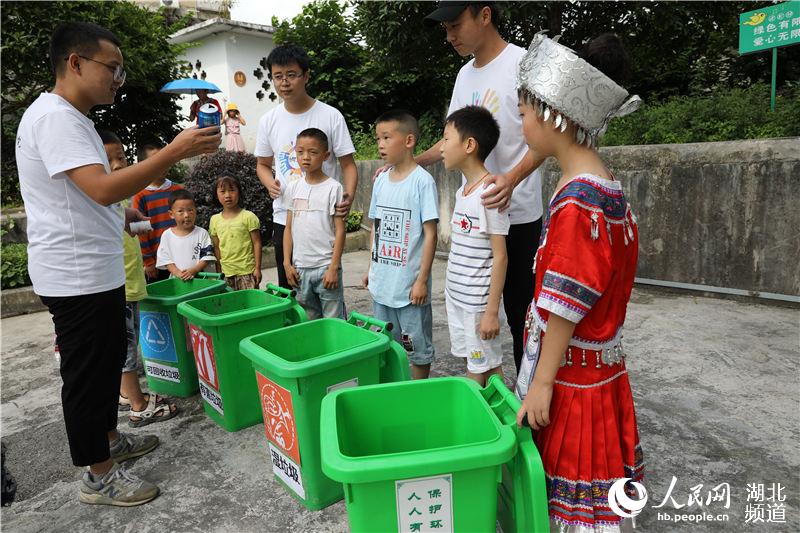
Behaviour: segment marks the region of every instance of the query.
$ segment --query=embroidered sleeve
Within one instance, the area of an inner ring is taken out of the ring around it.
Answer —
[[[542,266],[545,270],[541,288],[536,301],[537,306],[575,323],[580,322],[588,313],[607,288],[612,277],[611,252],[608,240],[595,238],[593,232],[592,212],[574,205],[567,205],[551,215],[543,252],[545,256]]]

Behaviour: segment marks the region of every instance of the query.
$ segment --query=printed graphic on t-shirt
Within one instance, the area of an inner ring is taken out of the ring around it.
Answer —
[[[497,114],[500,109],[500,105],[499,98],[496,91],[493,89],[487,89],[482,95],[477,91],[473,91],[471,104],[484,107],[494,115]]]
[[[303,213],[309,210],[310,206],[309,202],[307,198],[294,198],[292,204],[293,218],[296,220],[302,217]]]
[[[474,230],[479,232],[480,228],[477,224],[478,220],[474,220],[465,213],[455,212],[452,221],[455,230],[461,233],[470,234]]]
[[[192,261],[198,261],[202,258],[210,255],[214,255],[213,245],[203,247],[201,242],[195,243],[192,255]]]
[[[410,334],[403,332],[401,337],[402,339],[402,344],[407,353],[413,354],[414,351],[413,340]]]
[[[379,216],[375,221],[375,240],[372,260],[375,262],[393,266],[406,266],[408,259],[408,253],[411,225],[411,210],[392,207],[377,206]]]
[[[294,145],[289,143],[284,145],[278,153],[277,157],[280,173],[281,176],[290,182],[295,181],[303,176],[303,172],[298,163]]]

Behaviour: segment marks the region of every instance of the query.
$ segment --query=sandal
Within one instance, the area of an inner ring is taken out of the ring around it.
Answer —
[[[144,410],[140,411],[136,411],[131,407],[129,418],[129,427],[141,427],[156,422],[168,420],[176,415],[178,411],[176,405],[166,403],[163,398],[155,394],[150,393],[148,403]],[[133,420],[134,417],[139,420]],[[173,406],[176,409],[172,410]]]
[[[119,396],[118,407],[118,411],[126,411],[130,410],[131,406],[131,403],[129,399],[121,394]]]

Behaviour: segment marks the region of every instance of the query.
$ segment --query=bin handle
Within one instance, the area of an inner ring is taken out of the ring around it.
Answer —
[[[201,271],[196,274],[196,277],[208,279],[222,279],[222,273],[208,272]]]
[[[348,323],[370,330],[373,327],[377,328],[378,332],[384,333],[391,337],[391,332],[393,328],[393,324],[390,322],[386,322],[352,311],[348,319]]]
[[[290,298],[294,299],[296,295],[296,291],[288,289],[275,285],[271,283],[267,283],[266,287],[265,292],[272,295],[285,298]]]
[[[480,391],[482,395],[498,418],[504,425],[511,426],[515,431],[519,431],[516,425],[516,415],[521,405],[521,403],[513,392],[506,387],[501,377],[495,375],[490,377],[485,388]],[[526,416],[523,422],[523,427],[529,427]]]

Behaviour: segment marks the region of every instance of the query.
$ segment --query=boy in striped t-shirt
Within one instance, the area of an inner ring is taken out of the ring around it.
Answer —
[[[448,260],[445,295],[452,355],[466,358],[467,366],[466,375],[483,386],[492,374],[502,375],[502,344],[499,336],[500,324],[506,321],[501,303],[507,265],[506,240],[510,224],[509,215],[494,209],[488,209],[482,204],[481,195],[495,186],[484,184],[490,173],[484,165],[485,159],[495,146],[499,137],[499,126],[489,110],[479,106],[466,106],[450,114],[446,119],[443,143],[440,149],[446,169],[460,169],[466,181],[457,192],[451,224],[451,248]]]
[[[169,277],[169,271],[156,269],[156,258],[161,236],[168,228],[175,226],[175,221],[169,215],[169,198],[171,193],[184,187],[167,180],[165,172],[152,181],[148,186],[133,197],[132,206],[150,219],[152,230],[139,235],[145,273],[148,283],[165,279]],[[137,158],[139,162],[151,157],[159,151],[160,147],[154,144],[146,144],[139,147],[137,151]]]

